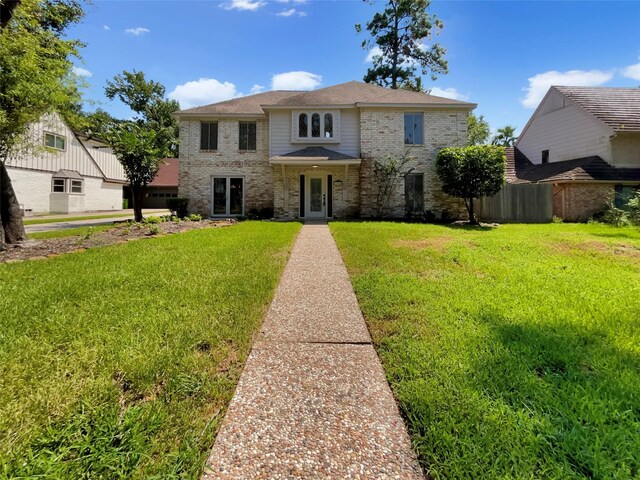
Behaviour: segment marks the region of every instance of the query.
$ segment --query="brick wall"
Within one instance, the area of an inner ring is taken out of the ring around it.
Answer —
[[[179,196],[190,198],[189,210],[207,216],[211,214],[212,175],[229,176],[244,176],[245,214],[252,208],[273,208],[273,170],[268,161],[268,123],[266,119],[257,120],[257,134],[256,151],[239,151],[239,128],[237,119],[219,119],[218,124],[218,148],[216,152],[200,151],[200,121],[180,121],[180,130]]]
[[[596,213],[601,210],[606,202],[615,192],[614,184],[562,184],[553,187],[553,214],[567,221],[585,222]]]
[[[424,111],[424,145],[404,146],[404,114],[407,109],[362,109],[360,117],[361,145],[361,156],[363,160],[360,171],[360,183],[361,215],[366,216],[376,216],[377,185],[374,179],[374,164],[377,159],[383,161],[388,157],[398,158],[406,152],[413,158],[406,166],[403,173],[424,173],[424,202],[425,210],[430,210],[439,217],[445,212],[453,217],[464,218],[466,214],[462,201],[444,194],[435,170],[435,158],[440,149],[449,146],[463,146],[467,144],[467,112],[462,110],[430,109]],[[400,179],[392,197],[389,210],[391,216],[403,216],[405,212],[404,191],[404,183]]]

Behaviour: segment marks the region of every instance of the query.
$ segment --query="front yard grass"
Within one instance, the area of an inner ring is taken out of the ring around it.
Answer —
[[[331,223],[331,228],[348,268],[377,349],[424,468],[431,478],[639,478],[640,474],[640,231],[596,225],[505,225],[492,229],[382,223]]]
[[[69,254],[51,259],[0,265],[0,478],[198,478],[249,351],[251,342],[271,299],[299,226],[293,223],[246,222],[232,227],[207,229]]]

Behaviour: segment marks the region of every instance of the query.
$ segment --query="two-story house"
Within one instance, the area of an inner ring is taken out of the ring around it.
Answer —
[[[123,168],[107,144],[97,140],[84,137],[73,132],[57,113],[43,115],[40,120],[29,127],[24,142],[9,155],[5,163],[9,175],[18,201],[26,213],[63,213],[93,211],[115,210],[122,209],[123,187],[127,182]]]
[[[517,139],[509,181],[514,182],[548,183],[553,185],[553,215],[572,221],[584,221],[603,207],[607,199],[615,195],[618,205],[622,205],[640,186],[640,88],[552,86]]]
[[[378,191],[374,177],[374,161],[400,157],[407,153],[411,158],[389,203],[389,214],[398,217],[430,210],[436,215],[458,216],[463,210],[458,200],[443,194],[435,172],[434,163],[437,152],[445,146],[464,146],[467,141],[467,116],[475,104],[404,90],[393,90],[374,85],[353,81],[312,91],[272,91],[179,111],[176,115],[180,122],[179,195],[190,199],[190,209],[211,216],[243,216],[254,210],[273,211],[277,218],[342,218],[375,215]]]

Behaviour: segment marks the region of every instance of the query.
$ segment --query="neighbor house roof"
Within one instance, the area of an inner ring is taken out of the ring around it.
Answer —
[[[464,108],[470,110],[475,108],[476,104],[436,96],[423,93],[404,90],[395,90],[361,82],[353,81],[312,91],[274,91],[257,94],[177,112],[176,116],[201,115],[263,115],[267,109],[306,107],[311,106],[340,106],[345,107],[368,106],[410,106]]]
[[[165,158],[161,163],[158,171],[152,182],[150,182],[148,186],[153,187],[178,187],[178,177],[179,158]]]
[[[609,126],[616,132],[640,132],[640,88],[581,87],[569,86],[553,86],[556,90]]]
[[[578,182],[635,182],[640,183],[640,168],[618,168],[612,166],[598,156],[593,156],[571,160],[544,164],[533,164],[517,149],[507,150],[507,182],[512,183],[555,183]]]

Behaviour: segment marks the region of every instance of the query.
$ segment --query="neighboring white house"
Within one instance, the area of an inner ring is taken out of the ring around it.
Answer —
[[[603,204],[615,193],[617,203],[622,204],[640,187],[640,88],[577,87],[571,86],[552,86],[520,135],[515,145],[514,162],[510,182],[547,183],[553,184],[553,214],[568,220],[585,220],[602,208]]]
[[[123,168],[106,144],[95,140],[83,139],[74,133],[64,122],[59,115],[54,113],[43,116],[41,120],[30,127],[23,146],[10,155],[5,164],[13,185],[18,200],[26,214],[35,213],[63,213],[122,209],[123,186],[127,183]]]

